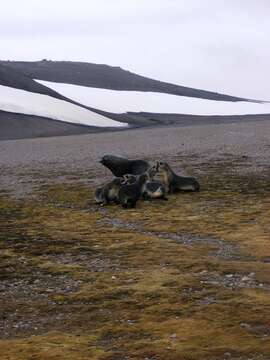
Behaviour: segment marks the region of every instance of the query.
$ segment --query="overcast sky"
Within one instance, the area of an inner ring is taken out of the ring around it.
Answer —
[[[118,66],[137,73],[158,79],[184,85],[253,98],[270,100],[270,0],[78,0],[74,1],[60,0],[10,0],[1,3],[0,24],[1,59],[20,60],[36,60],[43,59],[84,61]]]

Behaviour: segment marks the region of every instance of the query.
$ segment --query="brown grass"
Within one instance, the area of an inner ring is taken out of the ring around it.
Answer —
[[[3,195],[0,201],[0,263],[1,297],[0,301],[1,359],[17,360],[42,359],[99,359],[104,360],[139,359],[186,360],[209,359],[270,359],[270,353],[270,291],[270,239],[269,232],[270,204],[269,179],[243,177],[234,175],[224,176],[224,172],[211,170],[208,175],[201,176],[202,189],[201,193],[172,195],[168,202],[139,202],[137,209],[125,211],[115,206],[99,209],[92,202],[92,191],[82,185],[59,185],[42,187],[39,200],[19,201],[12,200]]]

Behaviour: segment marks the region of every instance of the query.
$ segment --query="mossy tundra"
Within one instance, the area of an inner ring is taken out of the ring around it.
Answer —
[[[34,200],[15,200],[4,194],[0,197],[0,305],[1,359],[17,360],[42,359],[110,360],[145,359],[159,360],[270,359],[270,190],[268,177],[228,174],[224,176],[227,164],[219,164],[200,176],[202,192],[171,195],[168,201],[139,202],[136,209],[126,211],[117,206],[97,207],[93,201],[93,190],[81,184],[68,184],[43,186]]]

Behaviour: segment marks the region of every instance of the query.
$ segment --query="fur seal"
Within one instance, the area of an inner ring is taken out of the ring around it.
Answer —
[[[161,174],[163,182],[168,193],[173,193],[179,191],[198,191],[200,190],[200,186],[197,180],[193,177],[186,177],[180,176],[174,173],[174,172],[168,164],[168,163],[162,161],[158,161],[156,165],[157,171]]]
[[[114,176],[119,177],[121,177],[126,174],[140,175],[144,173],[150,168],[150,164],[146,161],[138,159],[134,160],[130,160],[125,158],[112,155],[105,155],[100,162],[102,164],[106,167],[112,172]]]
[[[161,182],[157,181],[147,181],[145,184],[143,191],[142,196],[144,200],[157,199],[168,200],[166,196],[166,189],[164,185]]]
[[[152,166],[151,168],[146,171],[147,179],[143,186],[142,191],[142,198],[145,200],[155,199],[159,199],[168,200],[166,197],[166,189],[164,185],[159,181],[155,181],[154,178],[157,172],[157,170],[156,166]],[[124,180],[127,184],[131,184],[135,182],[138,176],[127,174],[128,175],[124,175]]]
[[[97,188],[95,192],[95,199],[96,203],[102,205],[106,205],[112,202],[119,204],[118,194],[123,182],[123,178],[119,177],[117,177],[113,179],[113,180],[106,184],[102,187]]]
[[[100,205],[104,205],[106,202],[106,200],[104,194],[104,188],[105,186],[101,187],[99,187],[95,190],[94,199],[95,197],[95,202]]]
[[[123,208],[134,208],[136,205],[137,201],[141,198],[144,185],[148,178],[148,176],[145,172],[144,174],[138,176],[135,182],[131,184],[127,183],[128,180],[125,180],[121,187],[119,191],[119,201]]]

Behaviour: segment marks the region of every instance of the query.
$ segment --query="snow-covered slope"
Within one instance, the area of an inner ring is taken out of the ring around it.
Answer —
[[[88,106],[115,113],[136,112],[167,113],[187,114],[198,115],[235,115],[258,114],[265,114],[270,113],[270,104],[266,103],[254,103],[243,101],[238,102],[218,101],[180,96],[154,92],[127,91],[111,90],[59,83],[36,80],[40,83],[71,99]]]
[[[119,90],[166,93],[181,96],[200,98],[211,100],[228,101],[240,101],[247,100],[238,97],[201,89],[193,88],[160,81],[136,74],[118,67],[108,66],[109,65],[69,61],[51,61],[43,60],[34,62],[22,61],[0,61],[0,65],[5,65],[11,69],[16,69],[32,79],[36,79],[61,83],[65,83],[83,86],[115,90]]]
[[[106,118],[106,117],[95,113],[79,106],[74,105],[66,101],[61,100],[48,96],[14,88],[0,85],[0,110],[15,113],[35,115],[37,116],[44,117],[76,124],[81,124],[89,126],[106,127],[123,127],[127,126],[126,124]]]

